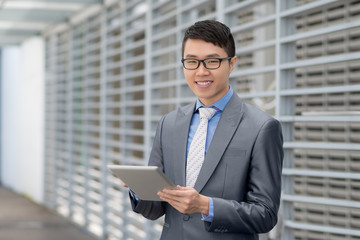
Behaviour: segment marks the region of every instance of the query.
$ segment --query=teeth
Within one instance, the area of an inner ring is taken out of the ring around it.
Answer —
[[[197,84],[202,85],[207,85],[211,83],[210,81],[206,82],[197,82]]]

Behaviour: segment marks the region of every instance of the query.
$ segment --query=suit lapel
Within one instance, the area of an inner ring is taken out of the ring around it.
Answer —
[[[174,149],[174,156],[173,154],[174,162],[174,169],[175,183],[185,187],[185,182],[186,156],[187,144],[189,129],[193,113],[195,108],[195,104],[191,104],[179,109],[176,119],[173,133],[174,135],[174,146],[176,146]]]
[[[218,164],[223,154],[234,134],[239,124],[243,114],[241,107],[242,102],[235,92],[232,97],[226,106],[222,114],[210,145],[202,167],[199,174],[196,182],[194,188],[199,192],[201,191],[211,176]]]

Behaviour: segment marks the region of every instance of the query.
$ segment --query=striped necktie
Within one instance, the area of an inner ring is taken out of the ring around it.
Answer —
[[[201,168],[205,157],[205,149],[208,121],[213,117],[217,110],[213,108],[199,108],[200,116],[200,123],[192,141],[190,146],[187,160],[186,175],[186,186],[194,186]]]

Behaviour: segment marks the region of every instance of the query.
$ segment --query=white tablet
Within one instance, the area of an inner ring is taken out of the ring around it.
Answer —
[[[159,191],[165,188],[171,188],[176,187],[159,168],[155,166],[135,166],[113,165],[108,165],[108,167],[112,172],[116,176],[130,188],[140,199],[144,200],[161,201],[157,193]]]

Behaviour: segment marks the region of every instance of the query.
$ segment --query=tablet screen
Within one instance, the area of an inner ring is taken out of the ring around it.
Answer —
[[[155,166],[134,166],[112,165],[108,165],[108,167],[116,177],[117,177],[129,187],[140,199],[144,200],[161,201],[156,192],[160,191],[165,188],[171,188],[176,187],[159,168]]]

